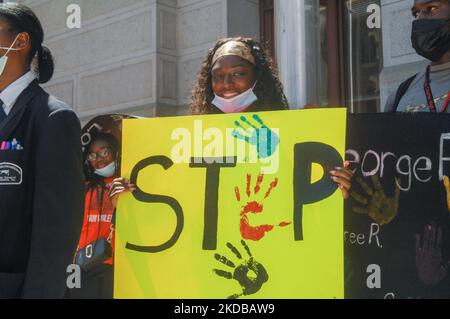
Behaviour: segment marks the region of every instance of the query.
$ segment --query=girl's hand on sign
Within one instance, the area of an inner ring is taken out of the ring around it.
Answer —
[[[351,186],[351,180],[353,176],[353,172],[349,169],[348,170],[349,162],[347,161],[344,162],[344,167],[335,167],[335,169],[330,171],[330,174],[332,179],[338,186],[341,189],[343,198],[346,199],[349,197],[349,193]]]
[[[120,177],[113,180],[109,194],[110,199],[113,206],[115,208],[117,207],[117,203],[119,196],[120,195],[126,192],[132,192],[136,190],[136,186],[135,185],[130,183],[131,182],[127,179],[123,178]]]

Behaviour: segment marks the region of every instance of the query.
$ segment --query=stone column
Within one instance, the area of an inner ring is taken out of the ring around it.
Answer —
[[[306,68],[307,60],[306,50],[305,13],[305,0],[284,0],[282,1],[275,1],[275,33],[277,56],[277,60],[281,81],[283,82],[285,93],[292,109],[302,108],[307,103],[307,72]]]

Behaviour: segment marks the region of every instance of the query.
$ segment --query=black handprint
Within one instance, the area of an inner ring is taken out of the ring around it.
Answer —
[[[215,253],[215,259],[225,265],[234,269],[233,273],[218,269],[212,269],[216,274],[227,279],[233,279],[237,281],[242,288],[242,292],[240,293],[229,296],[228,299],[236,299],[243,295],[249,295],[257,293],[261,288],[264,283],[268,281],[268,275],[265,267],[254,259],[246,243],[242,239],[241,243],[245,249],[250,259],[243,260],[241,253],[231,243],[227,243],[227,246],[240,261],[243,261],[236,267],[233,262],[224,256]],[[249,272],[253,272],[257,277],[250,277]]]

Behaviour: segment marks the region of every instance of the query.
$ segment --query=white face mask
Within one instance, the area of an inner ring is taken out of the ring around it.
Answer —
[[[0,45],[0,49],[4,49],[8,51],[1,57],[0,58],[0,76],[2,75],[6,65],[8,59],[7,55],[11,50],[15,51],[19,51],[19,49],[12,48],[14,45],[19,35],[17,35],[10,47],[1,47]]]
[[[215,94],[215,97],[212,102],[218,108],[225,113],[237,113],[243,111],[257,100],[257,98],[253,91],[253,90],[256,85],[256,81],[253,87],[237,96],[227,99],[220,97]]]
[[[114,161],[112,162],[106,166],[100,169],[96,169],[94,172],[95,174],[106,178],[106,177],[110,177],[114,176],[116,169],[116,165]]]

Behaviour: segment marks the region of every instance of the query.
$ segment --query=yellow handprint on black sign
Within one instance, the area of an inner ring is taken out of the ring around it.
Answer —
[[[444,176],[443,179],[444,186],[446,190],[447,198],[447,206],[449,213],[450,211],[450,182],[448,176]]]
[[[371,179],[375,189],[374,191],[362,178],[358,177],[357,181],[369,198],[367,198],[355,192],[351,192],[351,197],[364,206],[362,207],[352,207],[352,211],[359,214],[367,215],[374,221],[380,225],[388,224],[397,216],[398,211],[400,192],[399,186],[396,183],[396,187],[394,197],[388,197],[383,189],[378,177],[379,176],[373,175]]]

